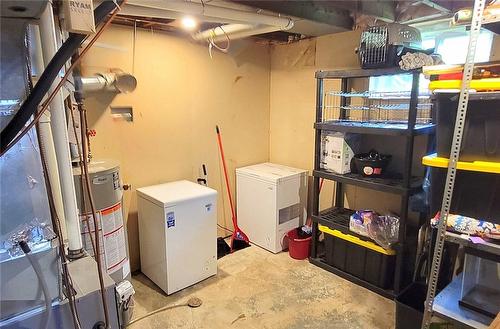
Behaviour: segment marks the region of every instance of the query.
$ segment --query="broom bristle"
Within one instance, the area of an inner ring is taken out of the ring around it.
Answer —
[[[231,237],[231,251],[240,250],[246,248],[250,246],[248,237],[241,231],[237,228],[236,228]]]
[[[245,248],[250,247],[250,244],[243,240],[233,239],[231,244],[232,246],[232,251],[235,251],[240,250]]]

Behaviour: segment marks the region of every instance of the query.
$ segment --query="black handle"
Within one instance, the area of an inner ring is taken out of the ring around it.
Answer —
[[[20,241],[19,244],[20,247],[25,254],[27,254],[31,252],[31,250],[26,241]]]

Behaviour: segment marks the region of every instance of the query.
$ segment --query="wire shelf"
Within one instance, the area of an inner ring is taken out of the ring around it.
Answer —
[[[350,98],[358,97],[361,98],[384,99],[410,99],[411,95],[411,91],[404,91],[382,92],[375,92],[365,91],[359,92],[353,91],[349,92],[335,91],[327,91],[324,95],[334,96],[338,96]],[[427,92],[428,93],[422,93],[418,96],[420,100],[421,99],[425,99],[431,96],[431,94]]]
[[[409,91],[385,92],[372,92],[366,91],[358,92],[326,91],[323,97],[323,118],[322,122],[340,121],[361,122],[394,123],[407,123],[409,114],[409,103],[411,96]],[[418,98],[416,123],[421,124],[427,124],[432,122],[432,105],[429,94],[421,94]]]

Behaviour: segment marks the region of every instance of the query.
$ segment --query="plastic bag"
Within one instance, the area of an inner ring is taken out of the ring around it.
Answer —
[[[482,237],[482,238],[491,239],[498,241],[500,241],[500,224],[479,220],[461,215],[449,214],[447,220],[447,230],[458,233],[463,234]],[[431,224],[434,228],[438,225],[440,218],[440,213],[438,212],[435,217],[431,219]]]
[[[382,247],[385,248],[389,248],[398,241],[399,223],[399,217],[392,215],[388,215],[382,216],[373,211],[367,210],[357,211],[350,216],[349,227],[350,231],[370,238]]]
[[[369,222],[371,222],[373,218],[378,216],[374,211],[368,210],[364,210],[360,211],[357,211],[350,216],[349,227],[350,231],[358,234],[364,236],[369,237],[367,230],[367,226]]]
[[[387,215],[383,216],[374,216],[372,220],[367,224],[367,228],[368,236],[372,239],[378,244],[384,248],[389,248],[398,241],[399,225],[399,217],[392,215]]]

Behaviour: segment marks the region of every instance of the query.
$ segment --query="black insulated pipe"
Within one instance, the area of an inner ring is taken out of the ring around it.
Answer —
[[[82,43],[85,39],[86,35],[71,33],[67,40],[65,41],[51,60],[41,75],[37,83],[12,119],[0,134],[0,153],[3,154],[7,147],[22,129],[37,110],[41,102],[55,80],[62,67],[80,47]],[[106,16],[112,12],[115,8],[123,3],[123,0],[118,0],[115,2],[110,0],[106,0],[99,5],[94,11],[94,20],[96,25],[102,22]]]

